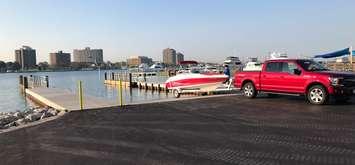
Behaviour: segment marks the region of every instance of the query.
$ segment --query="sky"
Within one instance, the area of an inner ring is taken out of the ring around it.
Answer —
[[[355,46],[355,0],[298,0],[294,1],[276,0],[0,0],[0,60],[7,61],[14,61],[14,50],[24,45],[32,46],[37,52],[37,62],[48,61],[49,53],[61,50],[72,53],[74,49],[87,47],[104,49],[104,61],[118,62],[132,56],[148,56],[156,60],[162,60],[162,49],[169,47],[185,54],[185,59],[210,62],[221,62],[228,56],[237,56],[244,60],[250,57],[265,57],[270,52],[286,52],[290,57],[311,56],[348,47],[351,45]]]

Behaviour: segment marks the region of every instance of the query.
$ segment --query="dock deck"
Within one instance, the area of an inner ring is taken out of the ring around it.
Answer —
[[[34,88],[30,89],[26,89],[26,95],[36,102],[37,102],[44,105],[52,107],[59,110],[66,110],[71,111],[80,110],[80,106],[79,97],[77,94],[70,91],[56,88]],[[99,108],[116,106],[119,104],[115,102],[91,96],[84,95],[83,101],[84,103],[84,109],[95,109]]]

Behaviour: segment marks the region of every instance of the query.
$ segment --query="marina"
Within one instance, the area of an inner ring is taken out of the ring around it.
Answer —
[[[355,1],[280,1],[276,0],[262,1],[179,1],[81,0],[71,1],[31,0],[0,0],[0,19],[2,23],[0,33],[0,134],[0,165],[355,165],[355,43],[353,14]]]

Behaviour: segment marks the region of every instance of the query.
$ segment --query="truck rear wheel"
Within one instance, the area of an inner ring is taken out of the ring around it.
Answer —
[[[318,105],[322,105],[327,103],[328,99],[328,93],[324,87],[320,85],[315,85],[310,88],[309,89],[307,94],[307,98],[310,103]]]
[[[255,98],[257,94],[257,92],[253,83],[251,82],[247,82],[249,83],[244,84],[242,88],[242,92],[245,97],[250,98]]]

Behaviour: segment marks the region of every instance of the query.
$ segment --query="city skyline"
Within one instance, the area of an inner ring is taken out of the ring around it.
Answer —
[[[3,0],[0,4],[0,21],[3,22],[0,28],[0,61],[15,61],[13,51],[23,45],[28,45],[36,49],[37,57],[37,62],[49,61],[48,53],[60,50],[71,53],[74,49],[87,47],[100,48],[104,50],[104,61],[123,61],[132,56],[147,56],[162,62],[161,50],[169,46],[189,56],[186,60],[196,60],[203,59],[208,62],[221,62],[225,57],[234,55],[242,58],[251,57],[261,57],[272,51],[287,52],[290,56],[307,55],[314,55],[355,45],[355,34],[353,28],[355,24],[352,20],[354,1],[307,1],[287,2],[275,0],[266,2],[252,1],[189,1],[176,1],[168,2],[155,0],[148,3],[144,1],[82,1],[78,0],[72,1],[65,0],[61,1],[17,0],[13,1]]]

